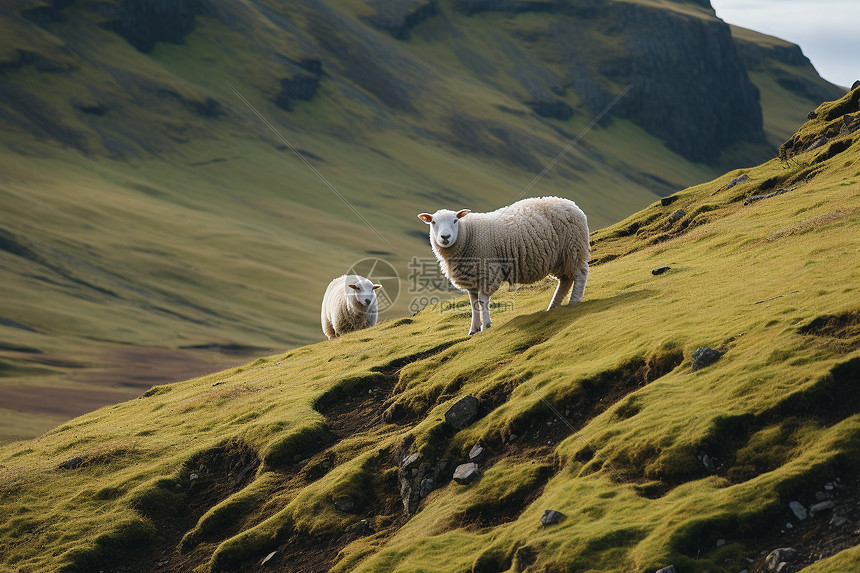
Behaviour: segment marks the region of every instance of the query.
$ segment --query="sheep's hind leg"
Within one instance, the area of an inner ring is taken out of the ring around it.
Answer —
[[[578,270],[575,276],[573,289],[569,303],[571,305],[577,304],[582,300],[587,279],[589,272],[589,267],[587,263]]]
[[[472,315],[469,336],[475,334],[481,330],[481,303],[479,295],[476,293],[469,292],[469,298],[471,306]]]
[[[491,327],[490,310],[490,296],[479,292],[478,296],[479,302],[481,307],[483,320],[483,324],[482,331]]]
[[[547,310],[548,311],[560,305],[574,283],[574,280],[564,277],[560,277],[557,287]]]

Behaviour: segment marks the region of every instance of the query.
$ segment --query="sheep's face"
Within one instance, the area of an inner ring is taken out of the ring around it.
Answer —
[[[346,279],[347,296],[353,296],[360,305],[366,307],[376,300],[376,289],[381,288],[380,284],[374,284],[366,278],[353,276]]]
[[[440,248],[446,248],[451,246],[457,241],[459,226],[459,220],[471,211],[464,209],[457,212],[442,209],[433,214],[422,213],[417,216],[430,226],[430,236],[431,244],[438,246]]]

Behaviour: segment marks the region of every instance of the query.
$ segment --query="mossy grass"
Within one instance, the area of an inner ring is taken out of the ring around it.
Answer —
[[[679,193],[673,205],[654,204],[623,221],[593,234],[595,260],[583,303],[545,313],[551,281],[496,295],[511,298],[516,310],[497,314],[492,329],[467,339],[468,315],[441,304],[425,308],[407,321],[384,321],[373,328],[250,362],[244,366],[179,383],[157,386],[137,399],[88,413],[32,440],[0,449],[0,564],[22,571],[80,570],[105,566],[131,546],[148,545],[159,555],[197,555],[189,567],[201,572],[239,570],[315,537],[336,549],[324,557],[336,571],[505,570],[527,561],[547,570],[651,571],[671,563],[688,571],[733,571],[757,554],[792,500],[857,469],[860,456],[857,302],[860,269],[851,263],[860,248],[860,142],[820,162],[822,169],[787,193],[743,204],[767,180],[786,181],[815,162],[815,150],[744,170],[750,180],[727,190],[737,171]],[[489,449],[481,477],[469,485],[441,482],[406,520],[400,499],[397,451],[418,452],[429,466],[446,459],[458,464],[478,441]],[[467,393],[480,398],[478,419],[458,432],[443,422],[446,409]],[[345,435],[334,416],[345,403],[368,421]],[[705,345],[722,353],[717,363],[692,372],[692,353]],[[821,572],[856,563],[856,551],[848,550],[816,565]],[[549,508],[568,516],[558,525],[541,526],[540,517]],[[186,510],[187,529],[172,533],[164,526]],[[365,537],[346,532],[363,518],[371,525]],[[690,220],[665,221],[681,206]],[[701,461],[704,454],[724,465],[711,470]],[[827,127],[826,113],[805,130]],[[388,395],[373,394],[380,385],[391,385]]]

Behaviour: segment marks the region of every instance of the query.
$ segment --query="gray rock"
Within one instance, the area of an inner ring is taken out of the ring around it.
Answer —
[[[676,569],[675,569],[674,565],[670,565],[666,567],[664,567],[656,571],[656,573],[676,573]]]
[[[421,480],[419,494],[422,498],[426,497],[431,493],[435,486],[434,479],[431,477],[427,477]]]
[[[791,548],[779,548],[770,552],[765,559],[765,563],[769,571],[778,571],[779,566],[783,563],[789,563],[795,559],[797,555],[796,549]]]
[[[272,560],[274,556],[278,553],[277,551],[273,551],[270,553],[262,560],[261,565],[265,565],[270,561]]]
[[[692,358],[693,358],[692,371],[696,371],[706,367],[714,363],[719,360],[722,354],[721,352],[707,347],[700,347],[693,353]]]
[[[718,539],[716,542],[716,547],[722,547],[726,545],[726,540],[724,539]]]
[[[412,453],[404,458],[400,465],[404,471],[410,470],[417,466],[421,456],[417,453]]]
[[[462,398],[449,408],[444,415],[446,423],[459,430],[469,425],[477,415],[478,411],[478,400],[474,396],[468,395]]]
[[[555,510],[547,509],[541,518],[541,523],[545,526],[557,524],[566,519],[566,515],[562,514],[562,513]]]
[[[674,222],[679,220],[684,217],[687,213],[684,209],[677,209],[670,217],[670,219]]]
[[[485,448],[480,444],[475,444],[470,450],[468,456],[469,460],[476,462],[480,461],[484,456],[485,452]]]
[[[800,520],[806,519],[807,515],[807,511],[801,502],[793,501],[788,504],[790,509],[796,517]]]
[[[751,180],[747,174],[744,174],[731,180],[725,189],[729,189],[739,184]]]
[[[810,515],[813,516],[817,513],[828,510],[833,509],[834,505],[833,500],[826,500],[812,505],[809,510]]]
[[[825,136],[821,136],[813,141],[806,149],[805,151],[809,151],[825,145],[830,140]]]
[[[849,520],[843,516],[838,515],[834,512],[832,516],[830,521],[830,525],[834,527],[840,527],[850,522]]]
[[[479,468],[477,464],[472,462],[458,465],[453,474],[453,480],[460,484],[468,484],[475,480],[480,474]]]
[[[716,459],[705,454],[700,454],[702,455],[697,456],[700,461],[706,469],[710,472],[714,472],[717,468]]]
[[[350,525],[346,529],[346,533],[354,534],[360,536],[369,535],[367,534],[372,533],[372,528],[369,521],[367,519],[363,519],[359,521]]]
[[[667,266],[663,266],[654,269],[651,271],[652,275],[659,275],[671,269],[671,267]]]

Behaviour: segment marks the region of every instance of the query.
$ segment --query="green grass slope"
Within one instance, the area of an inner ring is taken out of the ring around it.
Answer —
[[[138,398],[73,419],[40,437],[0,448],[0,567],[16,571],[256,571],[350,571],[652,571],[672,563],[679,572],[763,570],[761,552],[791,544],[799,551],[791,570],[853,571],[860,561],[852,526],[830,526],[830,509],[800,521],[789,512],[789,502],[816,503],[816,492],[834,490],[836,508],[855,521],[860,457],[860,267],[855,264],[860,247],[860,89],[839,101],[822,105],[774,161],[689,188],[593,235],[594,263],[583,303],[546,313],[551,281],[495,294],[494,327],[466,338],[469,310],[456,299],[339,339],[306,346],[187,382],[155,386]],[[465,486],[451,480],[451,474],[478,442],[486,448],[479,479]],[[468,394],[478,399],[477,417],[460,430],[445,421],[448,408]],[[693,372],[693,354],[702,346],[720,352],[718,361]],[[561,523],[544,527],[539,520],[547,508],[567,515]],[[808,149],[824,133],[827,144]]]
[[[178,43],[158,42],[145,54],[108,28],[121,3],[55,3],[19,0],[0,16],[0,253],[0,441],[33,436],[100,405],[134,397],[153,384],[211,372],[256,356],[322,339],[316,304],[329,280],[367,257],[383,257],[405,281],[413,257],[430,255],[416,212],[447,206],[491,210],[510,202],[594,119],[573,88],[558,97],[574,111],[567,121],[539,116],[528,104],[534,87],[564,76],[562,32],[552,14],[485,13],[465,16],[448,1],[403,40],[368,22],[379,6],[372,2],[210,2],[211,11],[196,15],[193,30]],[[595,126],[526,194],[571,196],[587,212],[593,229],[608,225],[676,190],[717,176],[717,168],[690,162],[668,150],[660,140],[626,119],[616,119]],[[766,114],[783,122],[771,133],[771,144],[784,140],[818,102],[775,83],[768,92]],[[321,61],[319,87],[311,100],[289,99],[290,112],[275,104],[286,83],[308,75],[298,65],[306,59]],[[235,87],[326,179],[345,201],[325,185],[242,102],[225,82]],[[712,21],[712,12],[689,3],[663,2],[652,7]],[[416,293],[403,292],[386,316],[406,316],[413,311]],[[737,151],[731,165],[755,163],[763,150],[761,146]],[[587,38],[612,45],[620,39],[596,31]],[[578,19],[566,14],[558,22],[576,28]]]

